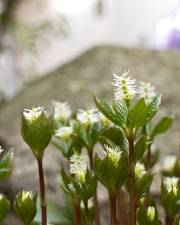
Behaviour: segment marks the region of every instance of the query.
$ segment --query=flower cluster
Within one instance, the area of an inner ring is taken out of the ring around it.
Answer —
[[[138,93],[135,83],[136,81],[135,79],[131,79],[131,77],[130,76],[126,76],[129,74],[130,70],[128,70],[120,76],[119,76],[115,74],[112,76],[114,76],[114,80],[113,84],[116,88],[115,89],[115,97],[118,99],[130,100],[136,93]]]

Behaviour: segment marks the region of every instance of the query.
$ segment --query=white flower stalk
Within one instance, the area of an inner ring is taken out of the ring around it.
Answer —
[[[139,89],[140,97],[144,98],[147,103],[149,103],[152,99],[152,98],[156,96],[157,94],[155,91],[155,87],[150,84],[152,83],[146,82],[140,82],[140,83]]]
[[[100,114],[99,114],[98,110],[94,109],[92,109],[85,111],[80,109],[77,114],[77,120],[79,120],[82,124],[87,125],[93,124],[94,123],[99,122],[100,118]]]
[[[69,139],[72,133],[73,133],[73,129],[70,127],[65,126],[61,127],[57,130],[55,132],[55,136],[61,138],[63,140],[68,140],[68,137]]]
[[[179,178],[175,177],[166,177],[163,179],[163,183],[168,193],[172,191],[175,195],[177,195],[178,187]]]
[[[78,180],[82,182],[84,181],[87,168],[87,164],[85,162],[85,158],[82,156],[78,154],[73,154],[75,155],[71,156],[70,161],[70,173],[75,175]]]
[[[1,154],[4,150],[5,149],[2,149],[1,145],[0,148],[0,156]]]
[[[121,158],[122,152],[118,146],[115,146],[115,148],[112,148],[106,145],[104,145],[105,149],[105,152],[110,158],[116,167],[118,165],[119,161]]]
[[[33,120],[37,118],[43,113],[45,113],[45,111],[44,107],[39,107],[41,106],[30,109],[24,109],[23,114],[26,119],[30,121],[31,120]]]
[[[54,109],[54,120],[60,121],[64,121],[63,122],[68,120],[71,116],[71,111],[69,106],[67,102],[63,102],[53,101]]]
[[[137,164],[136,162],[135,169],[135,177],[137,178],[141,178],[144,174],[145,176],[146,172],[144,164],[138,162]]]
[[[135,79],[131,79],[131,77],[130,76],[126,76],[129,74],[130,70],[129,70],[127,71],[126,71],[120,76],[113,74],[114,78],[114,82],[112,84],[116,87],[115,90],[115,98],[119,99],[130,100],[134,97],[133,96],[137,93],[136,84],[135,86],[136,81]]]

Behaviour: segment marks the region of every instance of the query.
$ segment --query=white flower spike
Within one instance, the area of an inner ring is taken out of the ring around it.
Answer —
[[[117,165],[121,157],[122,153],[122,152],[118,146],[115,146],[115,148],[113,148],[107,145],[104,145],[105,149],[105,152],[110,158],[114,163],[116,165]]]
[[[140,83],[139,89],[140,97],[144,98],[147,103],[149,103],[152,99],[152,98],[156,96],[157,94],[155,91],[155,87],[150,84],[152,83],[146,82],[140,82]]]
[[[177,194],[178,186],[179,178],[177,177],[165,177],[163,181],[164,184],[168,192],[172,192],[171,191],[176,195]]]
[[[99,110],[93,109],[89,109],[91,110],[85,111],[80,109],[78,113],[77,114],[77,118],[81,123],[85,125],[89,125],[89,124],[98,122],[100,119],[100,115],[98,111]]]
[[[146,172],[144,164],[137,162],[135,166],[135,174],[136,178],[140,178],[146,174]]]
[[[40,106],[35,108],[29,109],[24,109],[23,114],[26,119],[31,120],[32,120],[38,117],[44,112],[45,112],[44,107],[40,107]]]
[[[71,116],[71,111],[69,106],[67,102],[63,102],[53,101],[54,109],[54,119],[57,120],[64,121],[68,120]]]
[[[55,136],[60,138],[64,140],[66,140],[70,137],[73,132],[73,129],[70,127],[65,126],[61,127],[57,130],[55,132]]]
[[[126,76],[129,74],[130,70],[126,71],[120,76],[113,74],[114,78],[114,82],[112,84],[116,87],[115,90],[115,98],[119,99],[130,100],[131,100],[136,93],[138,93],[135,85],[136,81],[135,79],[131,79],[131,77],[130,76]]]
[[[85,176],[87,168],[87,164],[85,162],[85,158],[82,156],[76,153],[72,156],[71,155],[70,162],[70,173],[75,175],[79,180],[84,181]]]
[[[84,171],[82,172],[86,172],[87,166],[85,162],[85,158],[84,160],[83,156],[80,155],[76,153],[76,155],[75,153],[72,157],[71,155],[70,162],[70,173],[73,174],[79,174],[77,173]]]

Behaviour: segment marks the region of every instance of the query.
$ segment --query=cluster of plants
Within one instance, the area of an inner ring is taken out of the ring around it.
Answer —
[[[29,146],[37,161],[39,176],[39,185],[40,189],[39,194],[24,190],[17,194],[14,201],[13,206],[15,212],[24,225],[38,224],[87,225],[103,225],[102,220],[102,215],[98,196],[97,187],[103,185],[107,191],[110,211],[108,224],[115,225],[180,225],[180,161],[179,157],[169,156],[166,167],[162,170],[160,179],[161,187],[157,196],[152,193],[151,186],[155,175],[154,168],[158,161],[159,153],[154,143],[157,136],[167,131],[170,127],[172,123],[172,117],[164,116],[160,120],[154,119],[159,109],[161,101],[161,96],[156,93],[154,87],[149,83],[141,82],[138,87],[135,81],[126,72],[122,76],[114,75],[114,79],[113,84],[115,88],[114,98],[111,106],[99,97],[93,96],[97,109],[81,110],[72,113],[68,104],[54,101],[54,105],[53,112],[48,114],[43,107],[34,108],[30,110],[25,109],[22,115],[22,126],[21,130],[23,139]],[[51,218],[51,222],[47,214],[47,206],[43,168],[43,160],[45,149],[50,143],[54,145],[66,162],[62,165],[58,178],[59,185],[64,193],[65,199],[68,199],[68,206],[69,218],[65,221],[56,221]],[[6,153],[0,161],[0,179],[6,178],[10,173],[12,161],[12,153]],[[1,225],[9,210],[11,204],[7,198],[1,194],[0,197],[0,223]],[[38,223],[36,219],[39,204],[41,207],[41,218]],[[158,209],[164,207],[163,213]]]

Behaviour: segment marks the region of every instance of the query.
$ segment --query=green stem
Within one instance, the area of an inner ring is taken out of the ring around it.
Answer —
[[[45,189],[44,176],[43,167],[42,158],[40,159],[38,159],[38,164],[39,174],[39,178],[40,192],[41,208],[41,209],[42,225],[47,225],[47,215],[46,208],[47,208],[46,204]]]
[[[85,212],[86,216],[85,217],[86,221],[86,225],[90,225],[90,215],[88,205],[88,201],[84,201],[83,204],[84,202]]]
[[[110,194],[110,206],[111,220],[111,225],[117,225],[116,220],[116,197],[115,196],[111,196]]]
[[[150,176],[151,174],[152,165],[151,158],[151,144],[149,144],[148,147],[146,159],[147,165],[146,163],[147,167],[147,172]],[[147,208],[149,204],[150,194],[148,189],[146,196],[145,195],[144,207],[146,207]]]
[[[130,225],[136,225],[136,209],[135,186],[135,154],[134,143],[134,139],[133,134],[130,134],[128,139],[129,145],[129,182],[130,188],[129,186],[130,194]]]

